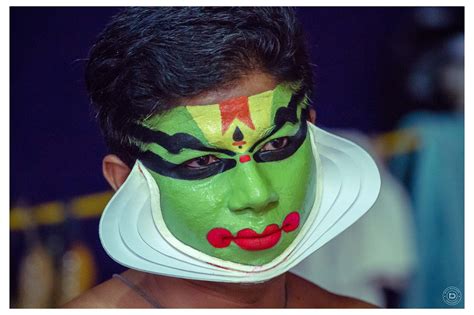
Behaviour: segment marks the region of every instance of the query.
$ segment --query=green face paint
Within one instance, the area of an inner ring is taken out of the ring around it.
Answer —
[[[314,167],[305,117],[305,102],[286,85],[279,85],[273,90],[249,97],[240,97],[210,105],[180,106],[165,114],[147,119],[141,132],[147,143],[140,159],[150,172],[159,187],[161,199],[161,216],[169,231],[181,242],[203,253],[225,260],[248,265],[263,265],[282,254],[291,244],[308,217],[310,208],[305,206],[309,197],[306,193]]]

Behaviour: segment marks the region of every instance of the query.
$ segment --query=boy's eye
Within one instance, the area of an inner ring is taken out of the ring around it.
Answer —
[[[260,152],[269,151],[273,151],[281,149],[287,146],[289,142],[288,137],[281,137],[268,142],[260,149]]]
[[[218,158],[212,155],[208,155],[197,158],[193,159],[183,163],[185,167],[193,169],[204,168],[221,160]]]

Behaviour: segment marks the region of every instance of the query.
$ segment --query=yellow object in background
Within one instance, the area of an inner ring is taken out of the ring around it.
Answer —
[[[48,251],[42,244],[37,231],[37,224],[28,208],[24,208],[25,210],[21,212],[18,219],[21,221],[23,226],[28,227],[24,230],[27,250],[20,263],[18,283],[19,287],[17,303],[16,307],[23,308],[40,308],[51,307],[55,284],[55,276],[54,259]]]
[[[58,305],[59,306],[71,300],[96,284],[96,267],[93,255],[87,246],[83,243],[79,241],[75,241],[72,245],[64,254],[61,263],[61,269],[59,290]]]
[[[12,299],[12,307],[19,308],[47,308],[58,307],[96,285],[97,275],[96,265],[93,254],[86,243],[80,240],[81,231],[78,219],[98,218],[113,192],[104,192],[75,198],[68,202],[55,201],[32,206],[23,201],[10,211],[10,229],[25,236],[25,254],[20,258],[19,267],[16,278],[10,280],[18,282],[18,289]],[[65,243],[69,243],[65,249],[61,246]],[[40,233],[38,227],[43,227]],[[70,244],[68,240],[73,240]]]
[[[17,307],[22,308],[43,308],[51,307],[54,285],[54,266],[53,259],[42,245],[38,243],[27,253],[21,264],[19,275],[19,290],[18,303]]]
[[[19,231],[30,228],[29,227],[30,222],[24,219],[24,212],[28,210],[31,214],[33,220],[40,226],[56,225],[61,224],[66,220],[65,207],[64,202],[58,201],[54,201],[32,206],[27,209],[22,206],[13,207],[10,212],[10,231]],[[67,202],[70,206],[70,215],[76,219],[80,219],[99,218],[106,205],[113,195],[113,191],[106,191],[77,197]]]

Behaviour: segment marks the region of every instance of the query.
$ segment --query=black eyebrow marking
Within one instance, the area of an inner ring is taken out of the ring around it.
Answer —
[[[303,97],[305,95],[301,93],[293,94],[287,107],[282,107],[278,109],[275,115],[274,122],[274,126],[271,132],[264,137],[255,142],[248,152],[252,153],[257,146],[266,140],[274,134],[284,126],[286,122],[290,122],[294,124],[298,122],[297,113],[297,106]]]
[[[152,130],[141,125],[136,124],[131,129],[131,136],[140,141],[147,143],[156,143],[165,148],[169,152],[173,154],[178,154],[181,150],[185,148],[198,151],[213,152],[223,153],[229,156],[235,156],[235,152],[229,150],[209,147],[205,146],[200,140],[191,135],[184,133],[177,133],[173,135],[169,135],[161,131],[156,130]]]

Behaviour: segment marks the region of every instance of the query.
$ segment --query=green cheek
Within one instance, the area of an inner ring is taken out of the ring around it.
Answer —
[[[193,181],[173,179],[151,172],[160,189],[162,214],[166,225],[173,235],[183,243],[211,256],[238,263],[249,265],[262,265],[269,262],[281,254],[293,241],[306,220],[308,216],[310,208],[303,209],[307,196],[306,191],[314,169],[311,151],[310,139],[308,136],[304,143],[291,157],[277,162],[257,163],[253,161],[246,163],[239,163],[235,168],[215,176],[206,179]],[[249,227],[260,234],[267,225],[276,224],[280,226],[287,214],[294,211],[298,211],[300,215],[300,224],[297,230],[287,233],[283,232],[279,242],[274,246],[266,250],[251,251],[242,249],[233,242],[225,248],[215,248],[207,240],[206,236],[211,229],[219,227],[227,229],[234,235],[240,230]]]

